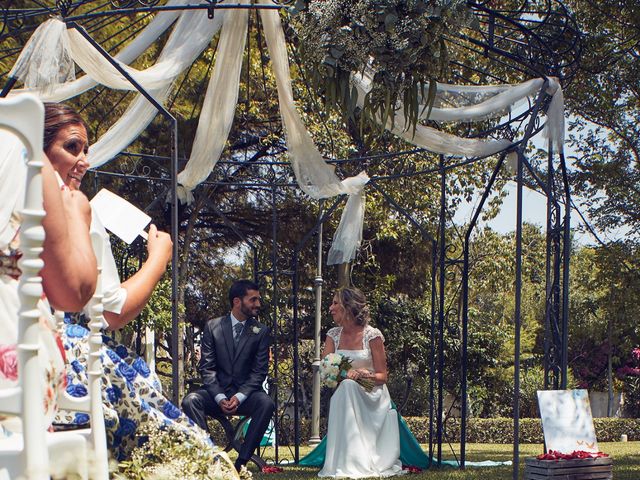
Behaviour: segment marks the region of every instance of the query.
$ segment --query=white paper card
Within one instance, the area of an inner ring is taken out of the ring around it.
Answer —
[[[103,188],[98,193],[91,201],[92,209],[98,216],[105,228],[117,236],[128,244],[131,244],[139,234],[146,239],[147,235],[144,230],[151,220],[151,217],[126,200],[108,190]]]
[[[563,453],[569,454],[575,451],[598,452],[598,448],[589,400],[588,391],[583,389],[574,390],[541,390],[537,391],[538,402],[541,416],[544,436],[547,451],[553,450]]]

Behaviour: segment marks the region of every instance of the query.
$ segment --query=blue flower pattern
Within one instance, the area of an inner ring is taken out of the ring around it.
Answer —
[[[73,369],[75,373],[80,373],[84,371],[84,367],[82,366],[78,360],[74,360],[70,362],[71,366]]]
[[[107,388],[106,391],[107,398],[110,403],[116,403],[122,396],[122,391],[117,386],[113,385],[112,386]]]
[[[84,413],[75,413],[75,422],[73,423],[82,424],[86,424],[90,422],[90,417],[88,414]]]
[[[80,383],[75,382],[73,383],[69,383],[66,388],[67,393],[74,397],[80,398],[81,397],[87,396],[88,392],[86,386]]]
[[[108,446],[114,458],[120,461],[128,459],[132,449],[136,447],[141,440],[136,433],[140,424],[151,421],[161,425],[177,428],[202,441],[210,442],[209,436],[192,422],[174,405],[166,399],[162,393],[160,381],[144,360],[128,350],[124,345],[119,345],[110,337],[103,335],[103,344],[101,354],[103,365],[103,403]],[[62,338],[67,360],[67,390],[73,397],[81,397],[87,395],[88,376],[87,369],[88,337],[89,333],[83,318],[78,319],[76,315],[65,317],[66,326]],[[70,424],[85,424],[89,418],[86,414],[67,412],[60,409],[54,422]]]
[[[179,417],[181,413],[179,409],[171,403],[167,402],[165,404],[163,408],[163,412],[168,418],[173,419],[179,418]]]
[[[107,355],[111,361],[115,364],[119,364],[121,360],[121,357],[117,355],[117,353],[110,349],[107,349],[106,352]]]
[[[89,331],[81,326],[79,325],[71,324],[67,325],[65,333],[67,337],[72,338],[83,338],[89,336]]]
[[[129,355],[128,349],[123,345],[117,345],[115,349],[115,351],[122,359],[126,359]]]
[[[127,381],[131,382],[136,379],[137,374],[136,370],[128,365],[124,362],[120,362],[116,369],[116,374],[124,377]]]
[[[150,374],[150,370],[148,366],[144,360],[140,357],[139,357],[134,360],[132,367],[137,371],[137,372],[145,378],[148,378]]]

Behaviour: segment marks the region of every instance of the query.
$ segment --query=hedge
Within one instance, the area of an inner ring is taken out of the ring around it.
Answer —
[[[470,418],[467,422],[467,443],[486,443],[511,444],[513,440],[513,418]],[[629,441],[640,441],[640,419],[620,418],[594,418],[594,424],[598,441],[602,442],[619,441],[622,434],[626,434]],[[521,443],[543,443],[543,437],[540,419],[532,418],[522,418],[519,423],[520,433],[519,438]],[[406,417],[405,419],[411,430],[420,443],[428,443],[429,423],[428,417]],[[446,421],[445,428],[445,441],[458,442],[460,438],[460,418],[451,418]],[[279,445],[290,445],[294,444],[293,421],[288,419],[285,428],[280,428]],[[300,439],[302,443],[306,443],[311,435],[311,425],[307,419],[301,419]],[[217,444],[225,444],[222,430],[216,422],[211,422],[213,437]],[[321,421],[321,435],[326,434],[326,420]]]
[[[498,443],[509,444],[513,442],[513,418],[470,418],[467,422],[467,441],[471,443]],[[602,442],[619,441],[622,434],[626,434],[629,441],[640,440],[640,419],[618,418],[594,418],[594,425],[597,439]],[[541,420],[536,418],[524,418],[519,420],[519,442],[524,443],[543,443],[543,438]],[[410,417],[405,419],[414,434],[420,443],[428,442],[429,423],[426,417]],[[460,435],[460,418],[447,419],[445,427],[445,439],[452,442],[459,441]]]

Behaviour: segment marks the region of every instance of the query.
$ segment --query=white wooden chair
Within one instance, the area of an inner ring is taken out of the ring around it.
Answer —
[[[36,97],[29,95],[22,95],[11,99],[0,99],[0,127],[10,130],[19,137],[27,149],[28,159],[27,181],[20,233],[22,257],[19,263],[22,273],[18,287],[20,300],[17,350],[19,379],[16,388],[0,389],[0,414],[18,416],[22,424],[22,434],[16,434],[0,441],[0,480],[19,478],[28,479],[48,479],[52,470],[58,470],[60,466],[55,464],[59,460],[68,459],[70,453],[72,461],[65,464],[63,468],[84,478],[92,477],[102,479],[108,478],[106,439],[101,400],[101,364],[99,353],[101,343],[102,309],[100,292],[94,295],[93,308],[94,315],[91,324],[89,369],[91,403],[89,409],[93,417],[91,432],[46,432],[42,394],[43,373],[38,360],[40,328],[39,324],[40,312],[37,305],[43,291],[41,278],[39,274],[44,264],[40,257],[44,236],[42,221],[44,216],[42,184],[44,107]]]
[[[65,410],[87,413],[91,416],[91,427],[72,431],[86,438],[92,447],[92,453],[89,477],[98,480],[108,480],[108,455],[106,443],[106,433],[102,400],[102,362],[100,356],[100,352],[102,345],[102,329],[106,324],[104,316],[102,282],[102,263],[103,241],[99,234],[90,236],[98,265],[98,278],[95,292],[90,305],[90,318],[89,357],[87,362],[88,388],[88,397],[80,399],[71,396],[65,392],[61,392],[58,398],[58,407]],[[55,314],[65,316],[62,312]]]

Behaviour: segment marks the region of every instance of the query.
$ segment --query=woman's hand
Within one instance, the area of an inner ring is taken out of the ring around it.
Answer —
[[[369,370],[365,369],[350,369],[347,373],[347,378],[354,380],[357,380],[363,378],[372,378],[372,374]]]
[[[148,236],[147,249],[149,258],[152,258],[162,263],[166,266],[170,261],[172,256],[172,248],[173,244],[170,235],[167,233],[162,231],[158,231],[157,227],[153,224],[151,224],[149,229]]]

